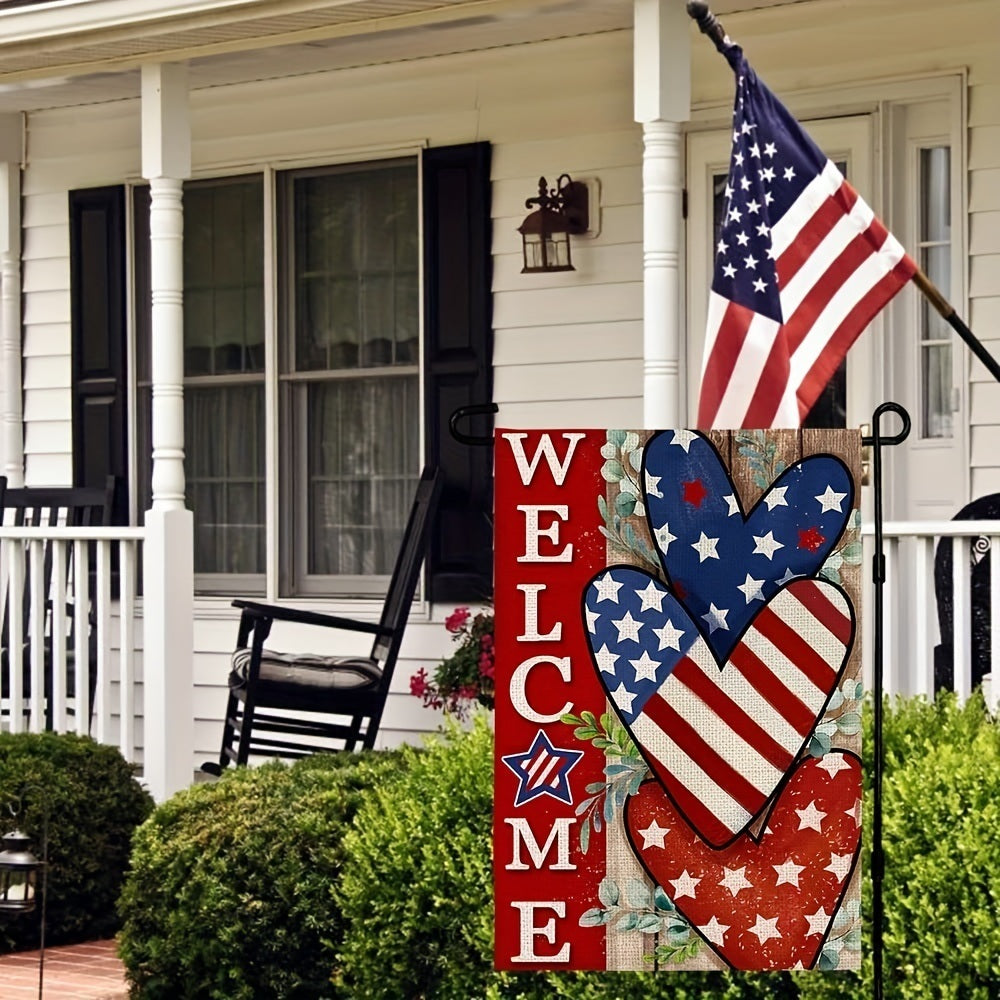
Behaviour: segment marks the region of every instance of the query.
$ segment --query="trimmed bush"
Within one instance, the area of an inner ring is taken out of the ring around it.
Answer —
[[[928,998],[983,1000],[1000,996],[1000,831],[1000,727],[987,711],[978,693],[962,708],[951,695],[940,696],[933,705],[918,699],[900,703],[886,716],[883,839],[886,858],[885,888],[884,977],[886,994],[906,1000]],[[865,920],[865,961],[862,973],[798,977],[804,1000],[837,1000],[872,995],[871,924]],[[865,916],[871,914],[870,880],[863,881]],[[871,796],[866,797],[865,829],[871,831]],[[870,712],[865,747],[870,758],[871,745]],[[870,845],[866,839],[865,872]]]
[[[134,995],[149,1000],[258,1000],[262,998],[317,998],[338,996],[330,981],[343,926],[332,894],[343,860],[342,835],[358,809],[364,790],[401,765],[396,753],[315,755],[290,766],[276,763],[227,771],[219,782],[191,787],[160,806],[136,833],[131,867],[119,905],[123,921],[119,948]]]
[[[492,806],[493,738],[482,715],[468,732],[452,731],[423,751],[403,750],[408,765],[369,793],[343,846],[348,858],[336,892],[347,928],[341,952],[337,980],[347,995],[358,1000],[513,998],[545,1000],[554,997],[608,1000],[650,1000],[654,998],[734,1000],[796,996],[788,975],[730,976],[715,974],[506,973],[493,971]]]
[[[115,906],[128,862],[132,832],[152,811],[152,798],[134,781],[133,770],[116,749],[73,734],[16,734],[0,733],[0,806],[4,811],[2,832],[17,826],[32,839],[35,854],[42,857],[44,829],[48,812],[48,860],[46,911],[46,944],[57,945],[98,939],[112,935],[119,926]],[[0,923],[0,952],[38,947],[40,926],[37,907],[33,915]],[[7,806],[20,800],[22,808],[17,818],[7,813]]]

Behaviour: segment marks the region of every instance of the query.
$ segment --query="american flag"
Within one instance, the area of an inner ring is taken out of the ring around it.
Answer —
[[[725,219],[715,251],[715,265],[709,304],[698,425],[703,428],[798,427],[857,337],[918,268],[841,174],[750,68],[739,46],[731,45],[726,53],[737,77],[731,162],[726,189]]]

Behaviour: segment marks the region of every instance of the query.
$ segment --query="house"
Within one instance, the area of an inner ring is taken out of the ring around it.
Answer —
[[[372,614],[406,500],[424,457],[445,463],[452,488],[382,730],[385,744],[409,738],[439,721],[407,693],[408,674],[448,651],[443,616],[488,592],[488,449],[471,450],[447,436],[447,416],[458,406],[495,400],[502,426],[673,426],[693,423],[713,244],[728,161],[733,74],[674,0],[28,0],[5,0],[0,12],[0,470],[15,485],[82,483],[116,473],[123,575],[141,554],[142,597],[105,606],[106,664],[123,699],[102,733],[136,749],[157,796],[187,784],[197,763],[216,753],[237,595]],[[999,10],[978,0],[718,0],[713,9],[756,67],[994,352],[1000,350],[1000,115]],[[1000,492],[1000,453],[990,442],[1000,421],[1000,390],[914,289],[907,287],[854,347],[815,418],[829,426],[860,426],[885,398],[903,403],[914,418],[911,439],[887,457],[886,504],[894,535],[924,539],[899,564],[897,576],[924,588],[894,616],[908,653],[892,682],[901,689],[926,686],[933,635],[932,529],[973,499]],[[588,185],[590,230],[571,239],[575,271],[523,274],[520,226],[542,174],[553,184],[563,173]],[[958,573],[957,609],[969,600]]]

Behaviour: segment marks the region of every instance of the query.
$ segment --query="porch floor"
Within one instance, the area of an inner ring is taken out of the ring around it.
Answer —
[[[44,960],[44,1000],[125,1000],[128,995],[122,963],[118,958],[114,939],[46,949]],[[38,997],[38,951],[10,954],[0,957],[0,996],[5,1000],[27,1000]]]

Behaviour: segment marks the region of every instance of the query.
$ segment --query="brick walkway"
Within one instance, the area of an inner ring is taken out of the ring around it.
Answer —
[[[115,941],[108,940],[97,942],[46,949],[44,961],[44,1000],[125,1000],[127,993],[122,965],[116,954]],[[0,956],[0,999],[5,1000],[27,1000],[38,997],[39,954],[35,951]]]

